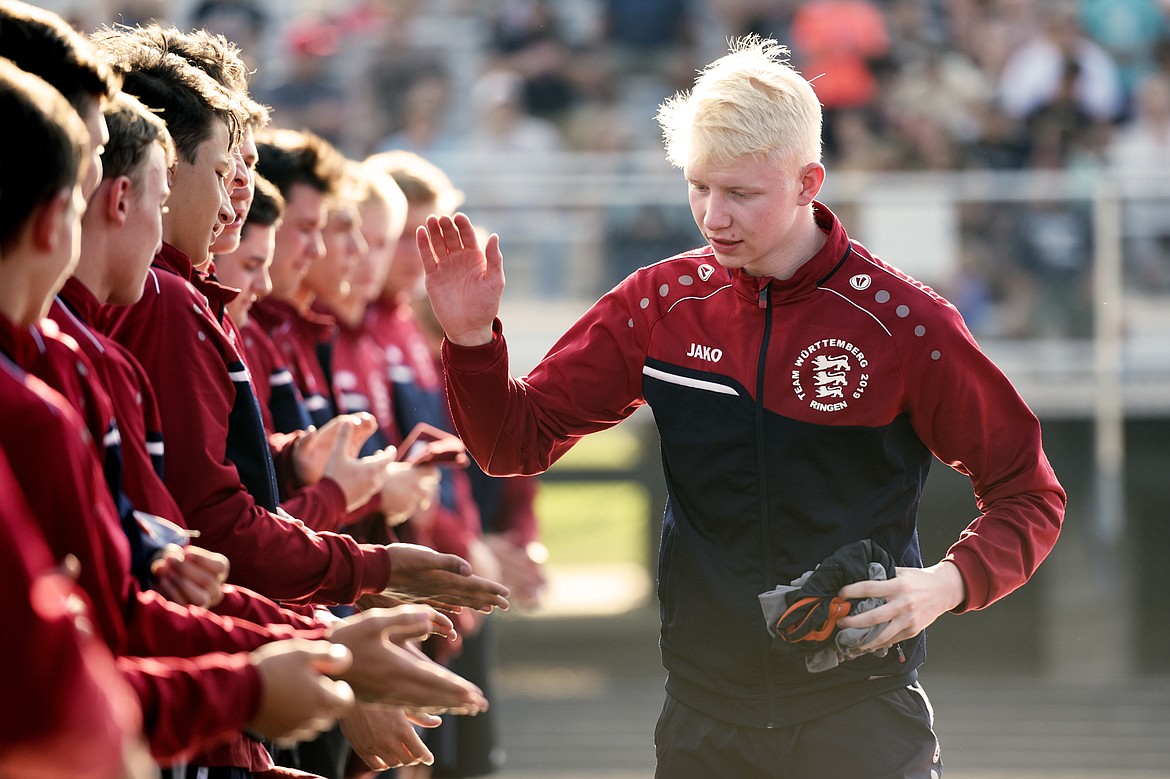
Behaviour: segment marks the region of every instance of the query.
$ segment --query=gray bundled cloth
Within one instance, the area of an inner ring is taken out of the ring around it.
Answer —
[[[856,649],[879,633],[888,623],[881,623],[868,628],[844,628],[835,630],[832,636],[823,647],[806,656],[805,660],[807,669],[811,674],[833,669],[842,662],[867,654]],[[789,607],[788,595],[801,589],[814,572],[808,571],[789,585],[779,585],[773,590],[758,595],[769,632],[774,638],[781,638],[778,628],[778,623]],[[885,598],[865,598],[851,601],[850,615],[863,613],[884,604]],[[882,581],[887,579],[886,567],[880,562],[869,562],[868,567],[868,579]],[[883,658],[889,650],[884,647],[872,653]]]

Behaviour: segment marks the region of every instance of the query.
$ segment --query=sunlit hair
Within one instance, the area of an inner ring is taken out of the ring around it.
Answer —
[[[5,142],[0,149],[0,250],[7,250],[17,241],[35,211],[63,191],[76,187],[87,165],[89,136],[84,123],[64,96],[42,79],[18,68],[9,60],[0,58],[0,116],[4,116]]]
[[[42,78],[61,92],[79,113],[84,114],[93,99],[111,99],[120,87],[120,78],[98,54],[90,43],[55,13],[20,2],[0,0],[0,55],[13,61],[17,66]]]
[[[229,135],[229,148],[234,149],[240,145],[244,126],[249,120],[247,113],[224,87],[180,56],[145,44],[125,28],[103,27],[93,33],[91,39],[100,52],[123,77],[123,91],[133,94],[152,110],[158,111],[166,123],[179,156],[187,162],[194,162],[200,145],[210,137],[216,120],[225,122]]]
[[[356,209],[364,190],[364,183],[361,179],[358,163],[346,157],[343,162],[343,170],[336,195],[333,199],[332,207],[347,208],[351,207]]]
[[[145,45],[153,47],[163,52],[176,54],[209,76],[231,93],[249,115],[249,122],[253,128],[261,128],[269,123],[270,116],[268,108],[251,98],[248,92],[248,79],[251,74],[241,55],[241,49],[222,35],[199,29],[184,32],[174,27],[164,28],[157,24],[122,29],[123,34]]]
[[[257,172],[272,181],[287,200],[294,184],[304,184],[330,198],[336,197],[344,184],[346,160],[333,145],[311,131],[269,128],[255,135],[259,157]]]
[[[682,168],[694,164],[727,164],[745,156],[764,155],[800,166],[821,160],[822,111],[811,84],[790,65],[788,49],[774,40],[750,35],[731,42],[730,52],[701,71],[690,93],[681,92],[666,100],[659,108],[657,119],[662,129],[667,158],[674,166]]]
[[[141,185],[142,167],[152,146],[157,145],[163,150],[167,168],[173,168],[176,158],[175,148],[165,122],[132,95],[121,92],[103,109],[110,137],[102,152],[103,179],[107,180],[126,175],[135,185]]]
[[[255,178],[255,192],[247,215],[242,227],[241,235],[247,235],[250,226],[277,226],[283,217],[285,206],[285,200],[276,185],[258,174]]]
[[[404,229],[408,206],[408,199],[401,188],[390,174],[379,170],[375,167],[364,162],[357,165],[357,186],[355,192],[355,199],[360,209],[375,203],[385,208],[389,214],[388,226],[390,235],[400,235]]]
[[[437,212],[450,215],[463,203],[464,193],[455,187],[446,173],[433,163],[417,154],[402,150],[394,150],[376,154],[369,157],[362,163],[374,171],[391,176],[410,204],[435,203]]]

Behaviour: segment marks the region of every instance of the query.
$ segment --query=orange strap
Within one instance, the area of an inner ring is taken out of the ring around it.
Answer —
[[[800,599],[787,609],[780,619],[777,626],[778,630],[783,632],[789,642],[821,641],[829,638],[835,629],[839,618],[848,615],[852,605],[849,600],[838,597],[834,597],[829,604],[828,614],[823,625],[797,638],[792,635],[803,630],[807,621],[819,610],[814,607],[822,599],[815,597],[807,597]],[[802,620],[785,628],[780,626],[788,616],[804,607],[809,607],[807,613]]]

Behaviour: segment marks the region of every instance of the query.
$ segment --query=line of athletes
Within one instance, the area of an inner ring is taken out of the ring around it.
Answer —
[[[9,676],[0,707],[0,776],[143,776],[276,776],[306,769],[339,776],[431,763],[435,758],[418,731],[488,710],[484,688],[452,671],[494,609],[536,601],[543,583],[530,479],[496,480],[440,465],[466,462],[449,436],[434,327],[416,298],[422,268],[412,234],[430,212],[452,212],[460,196],[439,170],[411,154],[382,154],[358,164],[308,132],[271,129],[268,111],[247,95],[247,71],[236,46],[219,36],[153,26],[103,28],[86,39],[49,11],[6,0],[0,3],[0,101],[7,131],[0,164],[0,497],[0,594],[8,638],[0,646]],[[420,447],[395,447],[412,431],[426,431]],[[316,750],[287,747],[325,730]]]

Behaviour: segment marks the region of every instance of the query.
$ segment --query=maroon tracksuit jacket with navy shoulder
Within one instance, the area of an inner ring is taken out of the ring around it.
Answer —
[[[0,354],[0,447],[7,455],[16,480],[55,560],[73,555],[81,567],[78,582],[91,600],[94,628],[115,655],[124,651],[131,638],[121,617],[123,604],[136,608],[129,599],[128,548],[87,431],[68,400]],[[153,753],[161,759],[185,755],[193,749],[214,743],[245,727],[259,707],[260,679],[245,655],[216,653],[200,657],[197,662],[145,660],[127,660],[121,665],[147,714],[145,722]]]
[[[285,519],[260,506],[244,488],[234,465],[226,457],[227,428],[238,393],[232,379],[247,381],[247,368],[203,296],[192,284],[194,272],[190,259],[166,244],[149,272],[142,299],[132,306],[107,308],[106,332],[129,349],[143,366],[158,397],[166,441],[165,480],[190,526],[201,531],[200,544],[227,555],[232,561],[231,580],[278,600],[311,600],[324,603],[353,603],[361,594],[383,590],[390,580],[390,558],[383,547],[359,544],[346,536],[312,532],[298,521]],[[268,448],[261,426],[257,423],[257,447]]]
[[[766,628],[757,595],[800,576],[848,541],[870,538],[889,551],[901,567],[922,565],[916,531],[919,500],[933,457],[970,476],[980,512],[947,553],[963,576],[967,598],[957,611],[983,608],[1025,582],[1054,545],[1063,518],[1065,495],[1043,452],[1038,421],[1005,377],[980,350],[953,305],[853,242],[830,210],[815,203],[815,216],[827,239],[822,249],[785,281],[720,268],[708,246],[638,270],[592,306],[525,379],[510,379],[500,323],[493,343],[474,348],[444,347],[450,405],[461,436],[485,471],[496,474],[533,473],[547,468],[582,435],[612,426],[648,403],[658,427],[668,491],[660,555],[661,646],[669,693],[684,704],[727,722],[754,727],[782,726],[812,718],[911,681],[925,653],[923,636],[903,642],[885,658],[867,655],[820,674],[808,673],[802,660],[776,648]]]

